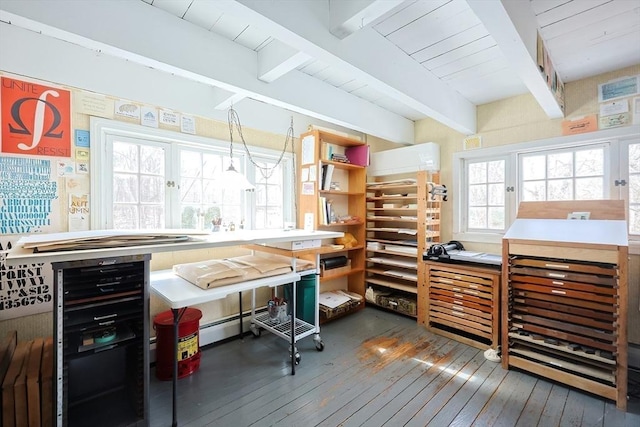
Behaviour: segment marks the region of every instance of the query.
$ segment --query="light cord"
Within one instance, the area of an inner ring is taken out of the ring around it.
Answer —
[[[231,162],[233,159],[233,128],[236,128],[244,147],[250,161],[260,172],[264,179],[268,180],[280,164],[286,152],[289,142],[293,145],[294,132],[293,125],[293,117],[291,117],[290,126],[287,131],[283,149],[282,150],[276,163],[271,167],[265,167],[260,165],[253,159],[242,133],[242,128],[238,114],[231,105],[228,114],[228,120],[230,136],[230,152]]]

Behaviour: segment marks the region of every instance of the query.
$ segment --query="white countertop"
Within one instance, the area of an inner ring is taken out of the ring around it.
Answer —
[[[35,253],[30,249],[25,249],[20,246],[20,241],[10,250],[5,259],[6,265],[12,266],[48,262],[57,262],[125,256],[177,251],[202,249],[251,244],[264,244],[335,238],[342,237],[345,233],[330,231],[308,231],[300,229],[280,230],[242,230],[231,232],[219,232],[207,234],[194,235],[190,241],[183,242],[121,247],[114,247],[95,249],[71,250],[64,251]],[[43,234],[29,236],[23,239],[33,242],[39,238],[46,242],[53,235]],[[78,233],[55,233],[55,238],[59,239],[67,235],[76,237]]]

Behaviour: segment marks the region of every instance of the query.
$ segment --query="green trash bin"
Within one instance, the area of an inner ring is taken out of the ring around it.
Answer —
[[[296,318],[300,319],[315,326],[316,292],[315,288],[316,282],[315,275],[311,274],[302,277],[300,281],[296,282]],[[290,286],[285,286],[285,298],[287,301],[291,301],[291,290]]]

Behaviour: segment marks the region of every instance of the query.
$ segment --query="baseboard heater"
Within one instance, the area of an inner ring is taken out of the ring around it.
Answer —
[[[240,316],[236,314],[228,317],[219,319],[212,322],[200,325],[199,330],[199,343],[201,347],[232,338],[237,337],[240,331]],[[250,332],[251,318],[251,311],[248,311],[243,314],[243,332]],[[156,337],[152,337],[150,347],[150,362],[155,364]],[[258,313],[265,311],[267,307],[262,307],[255,310]]]

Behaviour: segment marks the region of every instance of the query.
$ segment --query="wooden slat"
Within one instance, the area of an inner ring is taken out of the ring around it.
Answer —
[[[520,202],[517,214],[517,218],[539,219],[566,219],[568,214],[574,212],[590,212],[590,219],[609,220],[626,220],[626,212],[624,200],[573,200],[571,201],[526,201]]]

